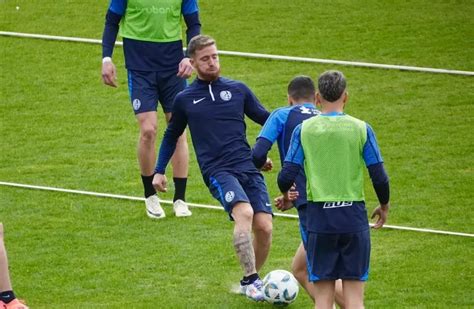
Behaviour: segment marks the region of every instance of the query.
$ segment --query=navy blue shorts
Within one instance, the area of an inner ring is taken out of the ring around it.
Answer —
[[[234,205],[240,202],[248,203],[252,206],[254,213],[262,212],[272,214],[272,209],[264,178],[259,172],[251,172],[247,173],[241,172],[219,172],[210,177],[209,182],[209,189],[213,197],[217,199],[228,213],[231,220],[232,220],[231,213]]]
[[[158,101],[159,101],[164,112],[167,113],[171,112],[175,96],[186,87],[187,81],[175,75],[178,73],[175,71],[158,72],[138,71],[128,70],[128,83],[129,93],[133,109],[135,114],[153,111],[157,111]]]
[[[299,220],[300,233],[305,250],[307,249],[308,232],[307,227],[307,222],[306,224],[307,218],[307,213],[306,208],[307,210],[307,204],[302,204],[297,208]]]
[[[345,279],[365,281],[368,279],[370,256],[370,228],[361,232],[341,234],[329,234],[309,232],[307,248],[307,253],[309,280],[312,282],[323,280],[330,280]]]

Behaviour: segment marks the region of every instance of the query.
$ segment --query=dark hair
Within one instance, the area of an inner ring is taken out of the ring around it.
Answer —
[[[346,79],[342,72],[333,70],[322,73],[319,77],[318,84],[319,92],[323,99],[329,102],[333,102],[337,101],[341,97],[344,92],[346,88]]]
[[[215,45],[215,41],[212,37],[205,35],[198,35],[194,37],[193,37],[189,43],[187,48],[187,52],[190,57],[194,56],[197,50],[200,50],[208,46]]]
[[[314,100],[315,92],[315,86],[313,80],[307,76],[301,75],[297,76],[291,80],[288,86],[288,95],[296,100],[306,99],[310,100]]]

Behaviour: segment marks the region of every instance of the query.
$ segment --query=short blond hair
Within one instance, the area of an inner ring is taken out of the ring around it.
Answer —
[[[209,46],[214,45],[216,44],[215,40],[211,37],[207,35],[198,35],[194,37],[193,37],[189,43],[187,48],[187,52],[190,57],[193,57],[197,51]]]

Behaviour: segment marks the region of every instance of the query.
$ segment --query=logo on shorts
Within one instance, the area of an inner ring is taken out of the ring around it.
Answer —
[[[229,91],[221,91],[220,94],[220,96],[223,101],[227,101],[231,100],[232,96],[231,92]]]
[[[133,108],[136,112],[141,106],[141,101],[138,99],[134,99],[132,103],[133,107]]]
[[[325,202],[323,208],[327,209],[328,208],[336,208],[345,207],[349,207],[353,205],[353,202],[351,201],[340,201],[338,202]]]
[[[225,195],[225,201],[229,203],[234,199],[235,195],[236,194],[232,191],[228,191]]]

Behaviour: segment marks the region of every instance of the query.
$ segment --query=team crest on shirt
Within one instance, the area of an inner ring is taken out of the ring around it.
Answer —
[[[228,191],[225,195],[225,201],[229,203],[234,199],[235,195],[236,194],[232,191]]]
[[[134,110],[137,111],[141,106],[141,101],[138,99],[134,99],[132,103]]]
[[[220,93],[220,97],[223,101],[227,101],[231,100],[232,96],[231,92],[226,90],[227,91],[221,91]]]

